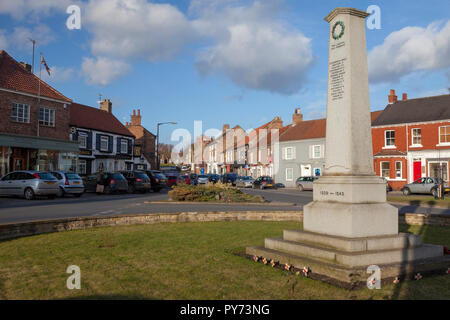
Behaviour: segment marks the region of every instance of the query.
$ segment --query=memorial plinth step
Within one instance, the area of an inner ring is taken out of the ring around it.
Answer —
[[[265,238],[265,248],[295,255],[329,261],[335,263],[345,266],[354,267],[393,263],[406,263],[417,260],[438,257],[443,255],[443,246],[423,244],[417,247],[407,247],[398,249],[369,250],[359,251],[343,251],[328,247],[324,247],[319,244],[315,244],[289,241],[281,239],[273,239]]]
[[[316,278],[334,284],[345,287],[352,287],[353,284],[364,285],[366,280],[369,276],[367,269],[368,265],[357,267],[352,267],[344,266],[334,262],[324,261],[320,259],[310,257],[295,255],[288,253],[263,247],[246,247],[246,254],[253,256],[263,257],[270,261],[273,260],[282,265],[287,264],[301,270],[305,267],[310,268],[312,278]],[[432,273],[444,274],[445,270],[450,267],[450,255],[436,257],[408,262],[397,263],[379,264],[382,279],[392,279],[396,277],[404,277],[413,278],[415,274],[419,272],[423,274]]]
[[[331,236],[300,230],[284,230],[283,239],[289,241],[314,244],[343,251],[354,252],[372,250],[397,249],[410,248],[419,246],[422,244],[421,237],[416,235],[403,233],[393,236],[370,237],[364,238],[350,238],[335,236]]]

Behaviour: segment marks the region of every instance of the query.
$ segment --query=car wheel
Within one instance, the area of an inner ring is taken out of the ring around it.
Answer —
[[[432,196],[436,198],[437,196],[438,198],[438,190],[435,188],[434,187],[431,191]]]
[[[407,196],[411,194],[411,193],[409,188],[404,188],[403,191],[403,195]]]
[[[302,192],[303,190],[304,192],[304,187],[300,184],[298,186],[298,190]]]
[[[64,197],[65,193],[63,188],[61,187],[60,187],[57,194],[57,197]]]
[[[33,200],[35,199],[35,195],[34,191],[30,188],[26,188],[28,189],[25,189],[24,194],[25,199],[29,200]]]

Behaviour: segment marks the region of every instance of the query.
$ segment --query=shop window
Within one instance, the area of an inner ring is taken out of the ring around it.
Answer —
[[[28,105],[23,104],[13,103],[12,108],[11,120],[15,122],[29,123],[30,121],[30,106]]]

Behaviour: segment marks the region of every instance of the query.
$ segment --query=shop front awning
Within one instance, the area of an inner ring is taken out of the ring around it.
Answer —
[[[70,141],[66,140],[54,139],[43,137],[38,137],[21,135],[0,133],[0,146],[7,147],[27,148],[32,149],[40,149],[53,150],[67,152],[79,152],[79,146],[78,142]]]

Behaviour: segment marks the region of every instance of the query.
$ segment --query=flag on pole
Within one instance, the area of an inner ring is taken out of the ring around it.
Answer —
[[[46,62],[43,56],[41,54],[41,64],[43,64],[46,69],[47,72],[50,77],[50,69],[46,63]]]

